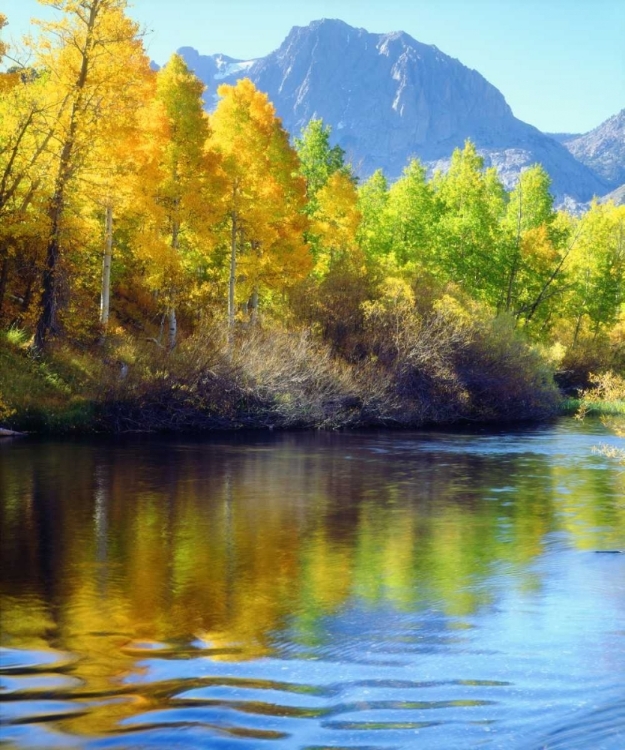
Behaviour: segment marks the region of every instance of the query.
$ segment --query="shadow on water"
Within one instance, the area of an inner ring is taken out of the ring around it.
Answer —
[[[583,748],[625,748],[623,677],[625,673],[625,555],[595,555],[594,550],[625,549],[625,482],[622,470],[589,451],[602,429],[597,423],[578,424],[569,420],[551,426],[504,432],[221,435],[202,439],[127,439],[78,441],[23,441],[0,448],[0,635],[0,740],[14,747],[138,748],[142,747],[305,748]]]

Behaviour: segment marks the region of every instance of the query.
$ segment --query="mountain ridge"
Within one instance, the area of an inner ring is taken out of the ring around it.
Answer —
[[[618,113],[609,118],[587,133],[564,141],[565,146],[577,160],[589,167],[615,187],[625,183],[625,108]]]
[[[444,167],[454,149],[470,137],[489,165],[496,166],[505,185],[511,189],[523,168],[540,161],[552,177],[552,190],[558,201],[586,202],[595,195],[605,195],[616,185],[577,159],[564,144],[515,117],[503,94],[480,74],[432,45],[425,45],[403,31],[376,34],[335,19],[321,19],[306,26],[294,26],[276,50],[256,60],[239,60],[222,54],[204,55],[187,46],[178,51],[208,87],[205,101],[209,110],[216,105],[216,87],[221,83],[235,83],[239,78],[249,77],[259,89],[267,93],[286,129],[295,137],[313,117],[320,117],[333,128],[333,139],[346,151],[360,177],[366,177],[380,167],[390,179],[397,179],[411,157],[418,157],[431,169]]]

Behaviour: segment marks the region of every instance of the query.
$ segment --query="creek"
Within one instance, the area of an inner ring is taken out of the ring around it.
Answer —
[[[0,742],[16,748],[190,748],[338,750],[492,748],[528,750],[621,750],[625,745],[625,555],[612,551],[625,549],[625,468],[591,450],[597,443],[619,444],[598,422],[563,419],[553,424],[520,428],[401,432],[219,434],[200,438],[130,436],[113,439],[16,439],[0,443]]]

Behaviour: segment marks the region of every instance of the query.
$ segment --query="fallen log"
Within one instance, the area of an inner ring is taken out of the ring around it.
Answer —
[[[3,428],[0,427],[0,437],[14,437],[21,436],[25,435],[25,433]]]

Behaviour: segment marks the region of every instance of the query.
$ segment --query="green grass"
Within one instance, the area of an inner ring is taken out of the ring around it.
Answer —
[[[625,401],[620,400],[612,401],[601,401],[585,402],[579,398],[567,398],[563,400],[560,408],[562,413],[566,415],[573,415],[577,413],[584,404],[586,413],[601,416],[625,416]]]
[[[91,360],[87,355],[77,356],[62,348],[44,361],[30,356],[27,337],[16,328],[0,334],[0,401],[5,407],[1,425],[20,430],[64,432],[87,429],[93,418],[93,408],[88,397],[91,378],[86,364]],[[97,363],[92,357],[93,366]]]

